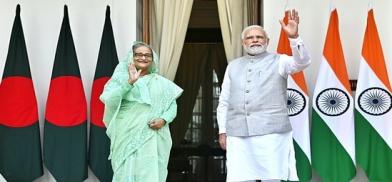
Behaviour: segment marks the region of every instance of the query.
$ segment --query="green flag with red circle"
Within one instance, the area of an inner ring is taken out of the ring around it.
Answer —
[[[44,163],[50,172],[57,181],[61,182],[82,181],[87,178],[87,104],[79,69],[78,62],[70,26],[67,6],[65,6],[63,20],[56,51],[52,74],[46,106],[44,132]]]

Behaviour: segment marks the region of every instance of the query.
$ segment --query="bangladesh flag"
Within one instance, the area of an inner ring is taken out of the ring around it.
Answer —
[[[99,54],[92,88],[91,99],[90,105],[91,105],[90,113],[91,119],[90,129],[89,158],[89,164],[91,169],[100,181],[105,182],[113,181],[112,180],[113,173],[110,161],[108,159],[110,151],[110,141],[106,133],[106,129],[103,120],[104,104],[99,99],[100,96],[106,83],[110,78],[115,68],[118,63],[118,59],[116,49],[110,16],[110,7],[108,6],[106,10],[106,15]]]
[[[304,74],[302,71],[291,75],[288,78],[288,88],[287,92],[288,100],[287,104],[288,104],[289,117],[293,130],[293,134],[294,144],[296,163],[297,173],[298,177],[301,182],[309,182],[312,176],[311,163],[310,141],[309,114],[309,99],[307,91],[307,87],[304,76]],[[292,56],[292,52],[288,38],[285,32],[281,30],[277,51],[278,53],[287,55]],[[287,25],[288,17],[288,12],[286,12],[283,20]]]
[[[0,174],[8,181],[31,181],[43,175],[41,152],[39,123],[37,103],[32,80],[31,75],[28,57],[20,15],[20,5],[17,5],[16,14],[12,30],[7,58],[0,87]]]
[[[323,181],[330,182],[348,182],[356,175],[355,158],[354,121],[354,116],[353,107],[354,105],[343,53],[339,32],[339,24],[337,11],[335,8],[331,13],[323,53],[313,97],[313,106],[311,136],[311,152],[312,164],[317,173]]]
[[[49,171],[58,182],[75,182],[82,181],[87,178],[87,135],[86,130],[87,110],[87,106],[81,78],[75,49],[69,22],[67,6],[64,6],[64,16],[58,42],[54,63],[49,91],[46,106],[44,133],[44,162]]]
[[[369,180],[377,182],[386,181],[392,181],[392,103],[392,89],[389,80],[382,48],[379,37],[372,9],[368,12],[367,23],[362,50],[356,95],[355,114],[356,145],[357,159],[358,163],[364,170],[367,175]]]

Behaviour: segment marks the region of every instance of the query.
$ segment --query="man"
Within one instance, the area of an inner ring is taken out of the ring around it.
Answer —
[[[287,103],[287,79],[288,75],[302,70],[310,64],[310,58],[298,34],[299,15],[297,11],[293,10],[289,12],[287,26],[281,19],[280,22],[283,30],[289,38],[293,56],[281,55],[266,52],[269,40],[266,32],[261,26],[253,25],[245,28],[242,33],[242,43],[247,55],[234,60],[228,65],[223,82],[217,110],[217,116],[219,128],[219,142],[222,149],[227,150],[227,181],[230,182],[263,180],[262,181],[298,180],[295,165],[294,150],[292,140],[292,131],[288,116]]]

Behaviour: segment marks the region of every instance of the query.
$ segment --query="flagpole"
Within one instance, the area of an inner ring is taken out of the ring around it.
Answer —
[[[335,4],[334,6],[333,0],[330,0],[329,7],[330,12],[332,12],[335,8],[336,10]]]
[[[288,0],[286,0],[286,1],[284,5],[284,12],[286,12],[287,11],[289,6],[288,7],[288,3],[289,5]]]
[[[107,0],[107,5],[109,6],[113,6],[114,1],[112,0]]]
[[[374,1],[375,0],[369,0],[368,7],[368,11],[372,9],[373,9]]]

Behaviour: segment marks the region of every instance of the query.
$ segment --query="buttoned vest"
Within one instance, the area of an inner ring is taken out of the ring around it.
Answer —
[[[287,101],[287,79],[279,74],[279,54],[264,53],[256,56],[247,56],[241,57],[232,61],[227,68],[228,74],[230,78],[230,93],[228,110],[227,114],[226,133],[229,136],[249,136],[264,135],[274,133],[281,133],[291,131],[291,127],[288,116]]]

